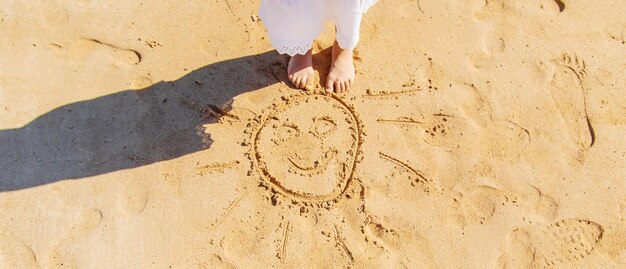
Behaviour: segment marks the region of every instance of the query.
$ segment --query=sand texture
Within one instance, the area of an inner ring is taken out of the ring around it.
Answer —
[[[258,0],[40,1],[0,0],[0,268],[383,268],[626,268],[626,0],[382,0],[365,14],[355,58],[357,79],[347,94],[331,95],[319,91],[328,73],[334,36],[332,23],[313,45],[317,91],[305,92],[291,88],[286,75],[287,58],[274,52],[257,12]]]

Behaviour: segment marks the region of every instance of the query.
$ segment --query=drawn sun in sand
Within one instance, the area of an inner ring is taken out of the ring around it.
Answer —
[[[359,119],[350,107],[340,99],[332,96],[316,95],[306,95],[290,99],[283,104],[274,106],[273,111],[259,120],[259,128],[252,134],[251,153],[254,166],[263,178],[265,185],[280,194],[301,203],[310,204],[328,205],[348,192],[362,142],[362,133]]]
[[[241,257],[250,257],[249,253],[259,253],[257,249],[263,247],[276,252],[266,263],[283,267],[324,267],[330,262],[356,268],[362,263],[371,266],[373,261],[359,258],[368,253],[368,257],[377,252],[379,257],[385,257],[385,264],[392,262],[402,263],[402,257],[383,251],[378,240],[386,234],[394,235],[395,231],[386,228],[367,212],[365,202],[365,189],[362,181],[355,173],[363,159],[364,134],[362,121],[350,101],[355,100],[322,93],[299,93],[291,96],[281,98],[259,114],[245,110],[235,108],[227,113],[215,108],[209,112],[220,116],[219,124],[205,125],[205,132],[211,134],[211,139],[219,143],[224,135],[244,132],[244,137],[238,141],[249,160],[249,169],[243,169],[246,161],[224,161],[224,165],[202,166],[203,171],[219,168],[219,172],[224,172],[225,168],[242,168],[230,170],[246,170],[248,174],[236,176],[243,178],[237,192],[223,212],[211,225],[217,234],[222,235],[220,245],[226,258],[245,264]],[[393,161],[394,166],[403,164]],[[249,261],[251,266],[258,261]],[[383,155],[387,160],[393,157]],[[223,139],[233,140],[232,136]]]

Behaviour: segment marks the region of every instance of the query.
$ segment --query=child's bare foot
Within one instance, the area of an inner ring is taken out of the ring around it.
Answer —
[[[347,91],[352,84],[354,80],[355,76],[355,69],[353,61],[353,51],[350,49],[343,49],[339,46],[337,42],[333,43],[332,54],[332,63],[330,71],[327,79],[326,86],[326,92],[334,92],[338,93],[342,92]]]
[[[296,55],[291,57],[288,66],[288,75],[289,79],[297,88],[309,90],[313,88],[314,80],[314,71],[312,65],[312,53],[310,49],[305,55]]]

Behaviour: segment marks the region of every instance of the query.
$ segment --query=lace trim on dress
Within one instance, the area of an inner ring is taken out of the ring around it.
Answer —
[[[291,56],[293,56],[297,54],[303,55],[307,53],[312,47],[312,46],[309,41],[309,45],[294,45],[296,46],[288,45],[278,45],[278,44],[274,46],[279,53],[282,54],[287,54]]]

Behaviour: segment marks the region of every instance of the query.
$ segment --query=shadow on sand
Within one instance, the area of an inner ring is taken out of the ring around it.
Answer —
[[[229,109],[234,96],[269,86],[280,81],[276,73],[285,73],[285,60],[273,50],[265,53],[214,63],[194,71],[175,81],[157,83],[142,90],[127,90],[85,101],[74,103],[57,108],[39,117],[22,128],[5,130],[0,130],[0,192],[18,190],[55,182],[64,179],[77,179],[172,159],[208,148],[213,142],[198,135],[197,127],[208,121],[202,114],[211,113],[218,114]]]

